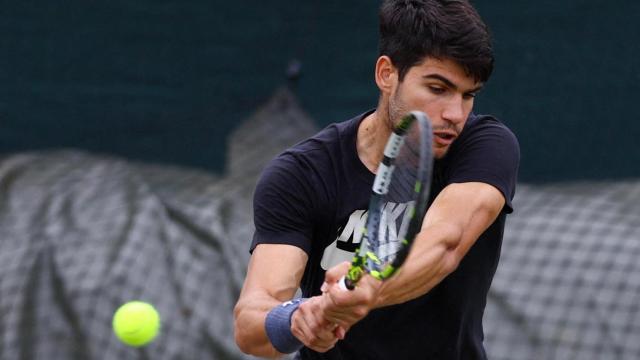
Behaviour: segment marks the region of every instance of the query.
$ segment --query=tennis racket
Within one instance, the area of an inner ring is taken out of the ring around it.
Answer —
[[[432,142],[432,130],[430,121],[424,113],[414,110],[400,120],[390,136],[385,147],[383,159],[379,165],[374,182],[367,216],[360,245],[356,252],[347,275],[340,280],[340,288],[352,290],[364,274],[368,273],[377,279],[384,281],[393,275],[406,259],[414,238],[419,231],[427,208],[433,165]]]

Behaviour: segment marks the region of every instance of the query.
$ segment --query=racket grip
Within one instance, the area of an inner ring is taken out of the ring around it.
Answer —
[[[355,284],[349,279],[345,276],[344,276],[339,280],[338,284],[339,288],[344,291],[350,291],[354,289],[355,288]]]

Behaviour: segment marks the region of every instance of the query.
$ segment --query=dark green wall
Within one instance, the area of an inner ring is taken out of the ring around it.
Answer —
[[[183,164],[220,172],[224,165],[225,136],[285,81],[284,70],[292,57],[302,60],[303,74],[296,87],[303,104],[320,126],[349,117],[374,105],[377,96],[371,76],[376,56],[377,3],[370,0],[332,1],[242,1],[182,0],[90,1],[70,0],[66,1],[16,1],[5,4],[0,15],[0,82],[0,152],[59,147],[76,147],[144,160]],[[492,29],[496,43],[497,67],[493,77],[477,101],[477,112],[497,114],[518,134],[522,149],[521,180],[530,181],[640,177],[640,113],[635,102],[640,94],[638,59],[640,52],[640,2],[629,0],[610,2],[591,0],[526,1],[518,0],[484,0],[474,2]]]
[[[640,92],[640,2],[628,0],[611,2],[599,0],[494,1],[478,1],[479,8],[494,31],[498,61],[495,75],[479,103],[481,109],[498,115],[511,125],[519,136],[522,148],[522,180],[548,180],[586,178],[595,179],[640,177],[640,111],[637,104]]]

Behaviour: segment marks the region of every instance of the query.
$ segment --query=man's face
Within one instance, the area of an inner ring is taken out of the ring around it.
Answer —
[[[402,116],[413,110],[418,110],[426,113],[431,120],[434,134],[433,150],[435,159],[443,158],[453,141],[457,138],[462,130],[473,107],[475,94],[479,91],[482,85],[467,75],[462,67],[450,60],[441,60],[433,58],[428,58],[420,64],[411,67],[404,77],[403,82],[399,82],[389,97],[389,119],[392,124],[396,124]]]

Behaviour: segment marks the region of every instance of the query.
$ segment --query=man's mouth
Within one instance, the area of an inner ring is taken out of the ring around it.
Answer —
[[[457,134],[453,131],[434,131],[434,142],[442,146],[446,146],[451,144],[457,137]]]

